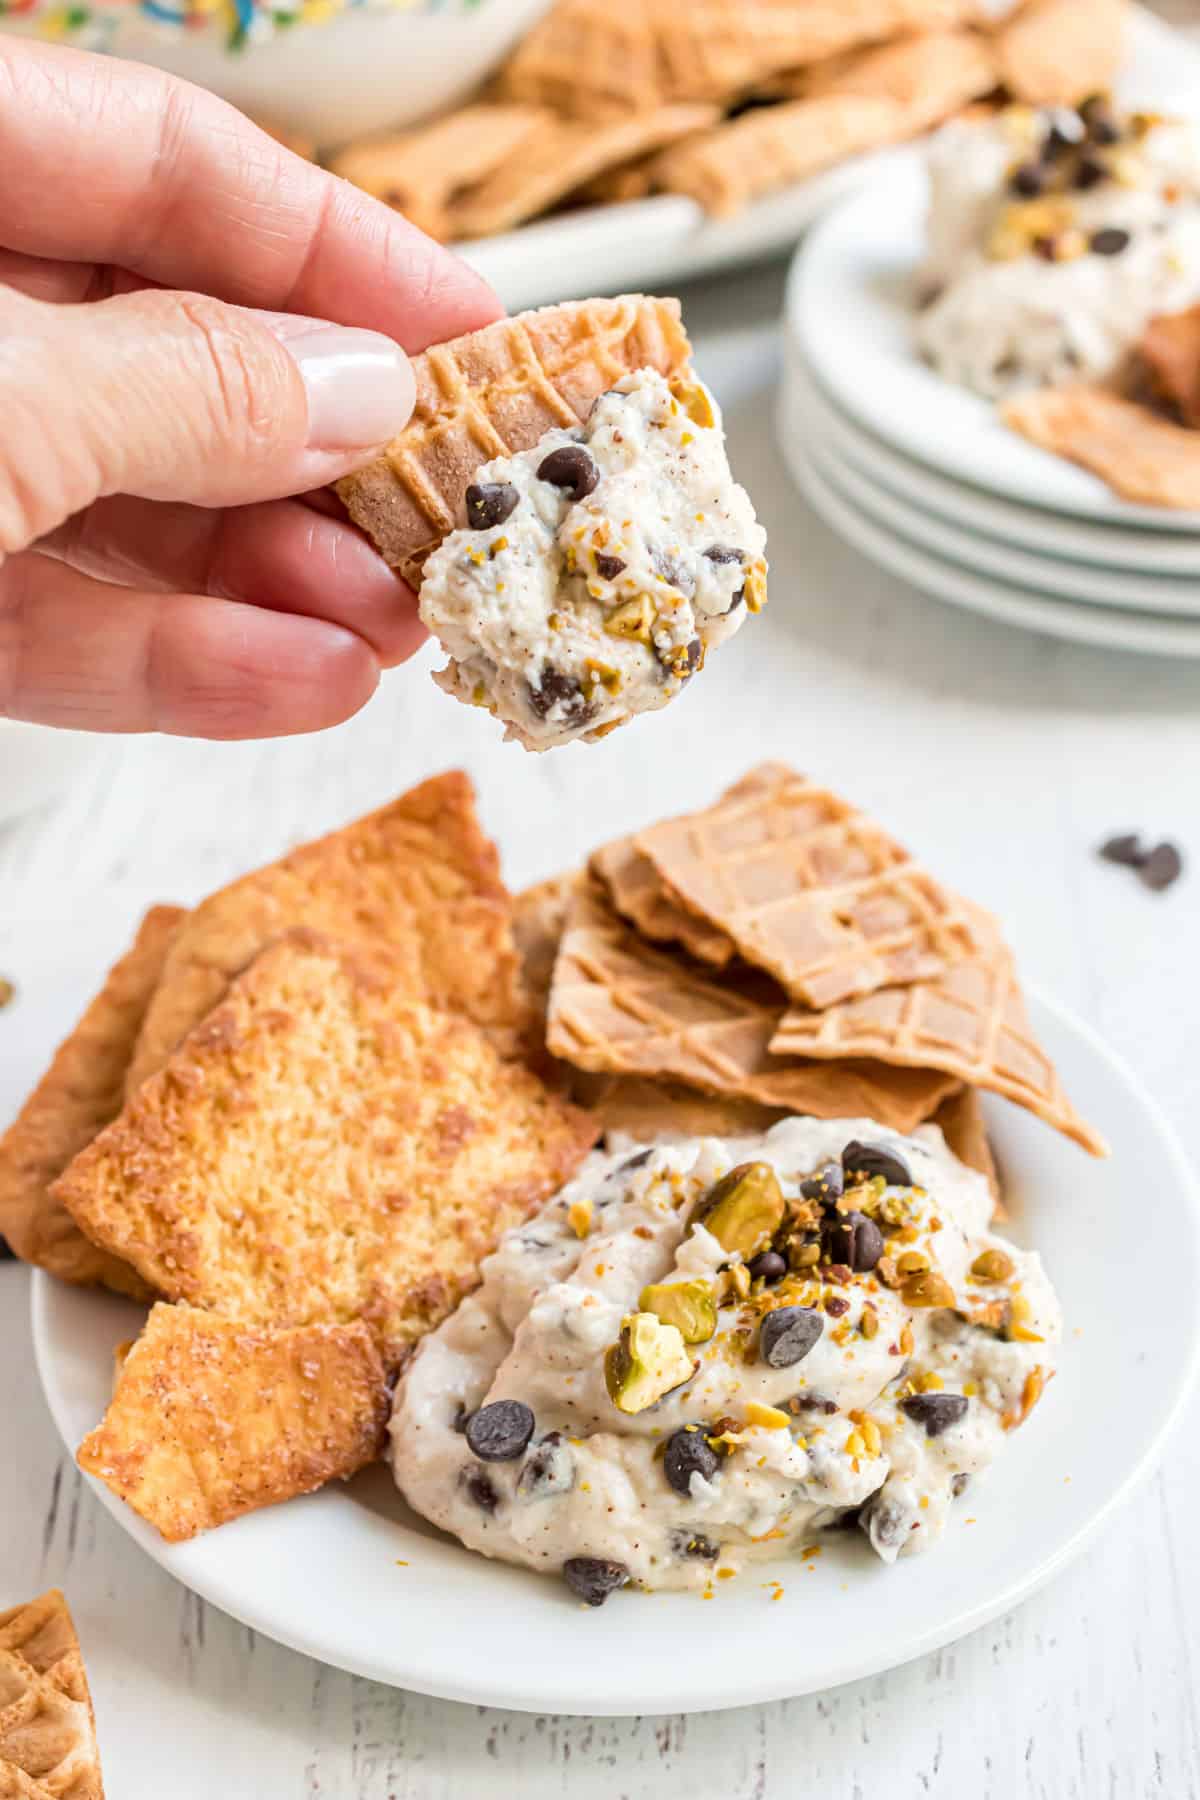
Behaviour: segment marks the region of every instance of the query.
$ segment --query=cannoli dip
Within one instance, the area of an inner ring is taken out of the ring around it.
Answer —
[[[1031,1412],[1052,1373],[1061,1327],[1058,1303],[1039,1260],[991,1232],[992,1199],[986,1178],[958,1162],[934,1125],[903,1138],[869,1121],[790,1118],[758,1138],[627,1141],[592,1154],[576,1178],[482,1264],[482,1284],[417,1350],[398,1386],[390,1429],[395,1480],[414,1510],[485,1555],[560,1576],[577,1597],[594,1606],[619,1587],[708,1589],[750,1564],[795,1556],[830,1526],[857,1525],[885,1563],[932,1547],[955,1501]]]
[[[434,679],[455,698],[490,710],[527,749],[544,750],[578,738],[598,739],[634,715],[666,706],[700,670],[707,655],[766,601],[765,537],[748,497],[730,474],[719,413],[709,391],[693,377],[671,386],[654,370],[634,371],[597,399],[582,428],[550,430],[533,450],[496,459],[480,468],[466,496],[468,527],[453,531],[427,561],[420,593],[421,617],[452,659]]]
[[[918,282],[925,304],[916,329],[921,351],[945,377],[993,399],[1023,388],[1107,377],[1139,339],[1151,316],[1180,310],[1200,298],[1200,127],[1147,114],[1117,115],[1105,100],[1096,98],[1078,111],[1010,108],[988,123],[957,122],[943,129],[931,146],[927,257]]]

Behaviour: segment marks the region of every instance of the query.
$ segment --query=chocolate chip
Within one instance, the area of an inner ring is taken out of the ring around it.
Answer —
[[[704,550],[703,554],[706,559],[718,565],[735,564],[742,564],[745,559],[745,552],[737,547],[719,544],[714,544]]]
[[[16,1255],[5,1238],[0,1237],[0,1262],[17,1260]]]
[[[859,1518],[860,1527],[866,1532],[873,1547],[887,1560],[896,1554],[908,1537],[914,1522],[912,1512],[896,1500],[884,1497],[881,1490],[862,1506]]]
[[[681,655],[677,660],[675,671],[681,679],[688,679],[703,663],[703,645],[698,637],[689,641]]]
[[[1109,169],[1103,161],[1094,156],[1086,154],[1080,158],[1075,174],[1074,185],[1079,190],[1086,191],[1102,183],[1109,178]]]
[[[865,1273],[874,1269],[883,1254],[884,1244],[882,1233],[874,1221],[858,1210],[842,1214],[832,1214],[826,1220],[822,1235],[823,1254],[828,1262],[847,1264],[852,1272]]]
[[[693,1473],[698,1473],[706,1480],[711,1480],[716,1473],[720,1463],[720,1454],[710,1445],[704,1426],[686,1426],[673,1433],[666,1446],[663,1466],[666,1479],[670,1486],[685,1498],[690,1498],[690,1484]]]
[[[801,1411],[813,1411],[828,1415],[836,1414],[839,1409],[835,1401],[815,1391],[811,1391],[795,1395],[788,1403],[788,1409],[794,1413]]]
[[[787,1273],[787,1263],[785,1258],[773,1249],[762,1252],[751,1260],[748,1267],[752,1279],[760,1279],[769,1284],[776,1282]]]
[[[517,1496],[524,1500],[537,1500],[568,1492],[574,1486],[575,1474],[574,1459],[560,1432],[551,1432],[533,1449],[523,1465],[517,1485]]]
[[[464,1490],[472,1501],[483,1511],[490,1514],[495,1512],[499,1503],[499,1494],[485,1471],[477,1466],[473,1466],[463,1472],[462,1483]]]
[[[539,717],[545,718],[557,706],[562,705],[566,723],[580,723],[589,717],[592,709],[580,683],[575,677],[555,668],[548,666],[543,668],[538,684],[529,683],[530,704]]]
[[[825,1311],[832,1317],[839,1318],[845,1315],[849,1310],[849,1301],[839,1296],[832,1296],[824,1301]]]
[[[595,564],[598,575],[605,580],[614,580],[623,572],[627,565],[621,558],[603,553],[597,553],[595,557]]]
[[[1141,862],[1138,869],[1139,877],[1145,885],[1154,891],[1161,891],[1171,886],[1182,874],[1183,862],[1181,853],[1174,844],[1164,841],[1155,847]]]
[[[1035,237],[1032,244],[1033,251],[1041,259],[1053,263],[1057,258],[1057,239],[1050,235],[1043,234]]]
[[[844,1172],[842,1163],[831,1161],[826,1163],[812,1176],[801,1182],[800,1191],[803,1198],[818,1201],[824,1205],[834,1205],[844,1192]]]
[[[759,1350],[764,1361],[773,1368],[791,1367],[803,1360],[812,1350],[822,1335],[824,1322],[820,1314],[812,1308],[791,1305],[768,1312],[763,1318],[759,1333]]]
[[[574,501],[578,501],[594,490],[598,483],[599,473],[596,463],[588,451],[582,445],[564,445],[550,452],[537,468],[537,477],[568,492]]]
[[[696,587],[695,578],[689,569],[677,558],[668,552],[656,549],[651,552],[651,562],[656,574],[686,597],[690,598],[694,595]]]
[[[682,1559],[696,1560],[711,1563],[716,1561],[720,1554],[720,1546],[703,1534],[690,1532],[684,1529],[678,1529],[672,1532],[670,1542],[673,1553]]]
[[[1119,255],[1127,248],[1131,240],[1131,234],[1127,231],[1113,226],[1096,230],[1089,239],[1089,247],[1092,253],[1108,257]]]
[[[465,1433],[467,1425],[472,1415],[470,1410],[465,1405],[459,1404],[452,1422],[452,1429],[459,1434]]]
[[[1120,141],[1121,131],[1108,99],[1102,95],[1093,95],[1082,102],[1078,109],[1080,118],[1083,120],[1089,140],[1100,145],[1111,145]]]
[[[633,1155],[619,1166],[622,1171],[632,1170],[645,1165],[650,1159],[654,1153],[653,1147],[646,1147]]]
[[[534,1413],[522,1402],[511,1400],[500,1400],[484,1406],[474,1413],[467,1423],[464,1434],[472,1451],[481,1461],[498,1462],[517,1460],[527,1448],[535,1427]]]
[[[1062,130],[1059,124],[1052,123],[1042,145],[1041,154],[1043,161],[1047,163],[1057,163],[1065,154],[1077,147],[1078,139],[1072,137]]]
[[[1144,862],[1146,853],[1143,851],[1140,834],[1133,833],[1115,835],[1106,840],[1100,847],[1098,853],[1100,857],[1115,864],[1137,868]]]
[[[959,1472],[954,1475],[952,1482],[952,1494],[954,1498],[960,1498],[970,1484],[970,1475],[966,1472]]]
[[[1011,175],[1009,185],[1013,192],[1025,198],[1033,198],[1043,194],[1048,180],[1048,171],[1038,162],[1028,162],[1018,166]]]
[[[572,1557],[564,1563],[562,1573],[567,1585],[587,1606],[598,1607],[605,1602],[610,1593],[626,1585],[630,1579],[629,1571],[623,1564],[612,1560],[587,1557]]]
[[[968,1411],[969,1400],[961,1394],[932,1392],[912,1395],[901,1401],[901,1407],[907,1416],[923,1426],[929,1438],[936,1438],[963,1419]]]
[[[513,484],[503,483],[469,484],[465,495],[466,514],[469,527],[476,530],[483,530],[501,524],[512,514],[519,502],[519,492]]]
[[[847,1177],[883,1178],[887,1185],[907,1188],[913,1185],[911,1172],[907,1163],[899,1154],[884,1145],[854,1140],[847,1144],[842,1153],[842,1167]]]

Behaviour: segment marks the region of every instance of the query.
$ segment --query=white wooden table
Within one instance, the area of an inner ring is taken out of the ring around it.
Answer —
[[[725,402],[735,463],[771,532],[773,603],[675,708],[593,748],[534,758],[498,745],[490,720],[448,703],[428,682],[429,659],[394,675],[358,720],[319,739],[225,747],[158,740],[97,743],[93,768],[60,806],[0,834],[0,905],[62,889],[85,894],[116,880],[148,898],[188,897],[454,762],[470,768],[515,885],[553,871],[620,827],[702,800],[760,756],[780,755],[843,786],[922,850],[939,871],[1004,914],[1026,969],[1119,1045],[1185,1134],[1197,1131],[1200,982],[1200,674],[1195,666],[1117,657],[1011,631],[945,608],[883,578],[830,536],[789,488],[771,439],[781,279],[772,272],[712,286],[686,300],[704,368]],[[1200,1404],[1173,1441],[1167,1463],[1089,1555],[1017,1612],[934,1657],[822,1696],[719,1715],[608,1721],[525,1717],[431,1701],[347,1677],[261,1639],[196,1600],[140,1554],[86,1490],[49,1422],[32,1369],[25,1270],[0,1266],[0,1607],[55,1582],[67,1590],[89,1655],[111,1800],[293,1800],[645,1800],[676,1791],[705,1800],[1100,1800],[1187,1800],[1200,1793]],[[1132,826],[1178,838],[1190,854],[1191,877],[1158,898],[1092,855],[1104,834]],[[1112,1419],[1113,1456],[1121,1457],[1121,1420]]]

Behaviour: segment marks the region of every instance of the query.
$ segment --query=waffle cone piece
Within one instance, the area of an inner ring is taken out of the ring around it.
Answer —
[[[790,1010],[771,1039],[771,1050],[779,1055],[840,1059],[868,1057],[897,1067],[940,1069],[970,1086],[995,1092],[1022,1106],[1096,1156],[1108,1153],[1103,1139],[1072,1108],[1052,1062],[1038,1044],[1029,1024],[1010,952],[997,940],[977,955],[948,967],[937,979],[879,991],[819,1012]]]
[[[160,905],[146,913],[129,951],[118,961],[0,1142],[0,1230],[19,1256],[69,1282],[83,1285],[100,1284],[137,1299],[150,1298],[150,1291],[127,1263],[92,1244],[49,1189],[76,1154],[119,1114],[123,1102],[125,1080],[139,1033],[184,910]]]
[[[930,33],[839,57],[806,73],[804,92],[809,96],[846,94],[889,99],[904,110],[907,130],[915,134],[934,125],[993,90],[997,84],[995,59],[988,39],[963,29]]]
[[[931,978],[978,947],[968,907],[913,861],[911,855],[845,799],[797,774],[775,772],[770,780],[732,792],[707,811],[660,823],[637,835],[635,842],[682,905],[727,933],[746,960],[770,972],[792,997],[818,1009],[879,987]]]
[[[0,1614],[0,1795],[16,1795],[21,1800],[103,1800],[104,1794],[90,1693],[73,1623],[61,1592],[53,1590],[34,1601]]]
[[[771,1054],[770,1045],[786,1008],[774,985],[755,973],[724,983],[645,943],[624,924],[595,887],[584,887],[573,898],[555,968],[549,1006],[547,1041],[551,1053],[584,1070],[661,1079],[710,1093],[819,1117],[870,1116],[903,1133],[913,1130],[958,1085],[955,1077],[926,1069],[899,1070],[865,1058],[825,1065],[789,1061]]]
[[[965,1165],[986,1176],[995,1201],[994,1218],[1003,1215],[999,1170],[991,1147],[978,1089],[963,1087],[960,1091],[947,1097],[940,1105],[930,1121],[941,1129],[947,1146]]]
[[[1200,510],[1200,431],[1156,414],[1150,408],[1101,386],[1077,385],[1060,388],[1045,388],[1012,397],[1002,408],[1003,421],[1044,450],[1065,457],[1100,477],[1118,494],[1136,503],[1185,510]]]
[[[606,891],[615,909],[637,929],[641,936],[653,942],[680,944],[695,959],[715,967],[723,967],[735,956],[735,945],[725,932],[685,909],[667,889],[650,858],[638,849],[632,836],[609,843],[591,854],[589,869]]]
[[[481,463],[534,446],[549,428],[575,425],[585,419],[596,397],[636,368],[652,367],[669,379],[684,372],[691,354],[677,301],[635,295],[548,307],[504,320],[425,352],[414,361],[417,395],[413,417],[380,458],[336,484],[353,521],[368,533],[387,562],[417,589],[425,559],[451,530],[465,523],[464,495]]]

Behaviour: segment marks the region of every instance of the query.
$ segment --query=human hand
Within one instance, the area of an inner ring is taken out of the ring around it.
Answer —
[[[316,730],[350,716],[372,694],[381,670],[407,658],[424,638],[411,593],[334,508],[300,500],[366,459],[407,419],[414,381],[405,354],[490,321],[502,310],[488,287],[455,258],[381,204],[289,153],[221,100],[145,67],[0,36],[0,715],[83,729],[237,738]]]

